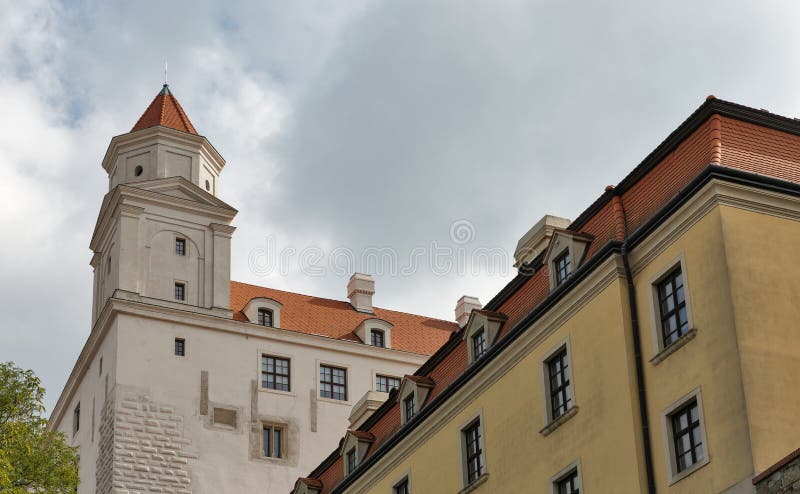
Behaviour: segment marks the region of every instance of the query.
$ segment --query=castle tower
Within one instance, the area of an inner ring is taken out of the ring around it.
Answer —
[[[109,191],[103,201],[90,246],[94,254],[91,262],[94,272],[93,322],[98,318],[109,297],[129,297],[217,310],[230,316],[230,241],[234,228],[229,225],[238,211],[217,198],[220,174],[225,164],[222,157],[205,137],[199,135],[167,84],[162,88],[129,133],[112,138],[102,164],[109,177]]]

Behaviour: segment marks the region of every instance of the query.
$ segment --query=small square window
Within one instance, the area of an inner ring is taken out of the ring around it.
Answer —
[[[186,346],[185,339],[181,338],[175,338],[174,343],[174,354],[177,356],[181,356],[181,357],[185,356],[185,352]]]
[[[473,359],[477,360],[482,357],[486,350],[486,333],[482,328],[472,336],[472,341]]]
[[[394,494],[410,494],[409,483],[408,477],[405,477],[399,482],[394,486],[393,490]]]
[[[413,392],[403,400],[403,404],[405,416],[405,420],[406,422],[412,419],[415,414],[415,397]]]
[[[290,391],[290,360],[287,358],[276,357],[267,355],[262,355],[262,370],[261,374],[262,388],[271,389],[282,391]]]
[[[556,281],[556,286],[560,285],[567,280],[571,273],[571,262],[568,248],[567,250],[556,258],[554,262]]]
[[[264,425],[262,432],[262,449],[264,457],[271,458],[284,458],[284,428],[272,425]]]
[[[555,483],[555,490],[556,494],[580,494],[580,480],[577,469],[573,469]]]
[[[325,365],[320,365],[320,397],[327,398],[336,400],[347,401],[347,369]]]
[[[480,420],[476,419],[474,422],[462,430],[462,437],[464,450],[465,474],[466,485],[470,485],[479,479],[484,474],[482,437]]]
[[[379,392],[384,392],[388,393],[393,389],[398,389],[400,384],[400,379],[395,377],[388,376],[382,375],[376,375],[376,379],[375,390]]]
[[[683,276],[680,266],[656,284],[656,288],[661,328],[662,347],[666,348],[677,341],[689,331],[689,326],[686,303]]]
[[[351,474],[357,467],[357,463],[356,448],[354,447],[347,451],[346,455],[347,475]]]
[[[374,329],[370,331],[371,341],[371,345],[378,347],[385,347],[385,335],[384,331]]]
[[[177,255],[184,256],[186,255],[186,240],[183,238],[176,238],[175,241],[175,252]]]
[[[264,308],[258,308],[258,324],[264,326],[273,327],[273,318],[274,314],[272,310]]]
[[[180,301],[185,301],[185,297],[186,295],[185,291],[187,286],[183,283],[175,283],[174,288],[174,296],[175,300]]]
[[[545,362],[548,378],[548,392],[550,403],[550,420],[554,420],[565,414],[572,407],[572,395],[567,348],[562,348]]]

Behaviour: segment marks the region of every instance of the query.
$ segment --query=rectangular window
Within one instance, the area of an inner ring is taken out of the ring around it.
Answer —
[[[580,481],[577,469],[575,469],[566,474],[566,475],[556,482],[556,494],[580,494]]]
[[[103,367],[103,357],[100,357],[99,362],[99,371],[98,375],[102,375]]]
[[[174,343],[174,354],[177,356],[181,356],[181,357],[185,356],[185,350],[186,348],[185,339],[181,338],[175,338]]]
[[[482,329],[475,333],[472,337],[472,342],[473,356],[474,360],[478,360],[486,351],[486,344],[485,331]]]
[[[175,243],[175,252],[177,255],[184,256],[186,255],[186,240],[182,238],[176,238]]]
[[[320,365],[320,397],[338,400],[347,401],[347,369],[324,365]]]
[[[263,456],[270,458],[283,458],[283,428],[271,425],[263,425],[262,436]]]
[[[73,435],[77,433],[80,429],[80,401],[76,406],[73,413]]]
[[[347,473],[349,474],[353,472],[357,467],[356,452],[356,448],[354,447],[347,451],[346,456]]]
[[[175,283],[174,288],[174,296],[175,300],[182,301],[186,300],[185,299],[185,289],[186,287],[184,283]]]
[[[411,420],[415,413],[415,397],[413,393],[412,393],[402,401],[403,403],[406,421]]]
[[[370,331],[371,337],[371,345],[379,347],[385,347],[385,335],[383,331],[374,329]]]
[[[556,273],[556,284],[557,286],[563,283],[568,278],[571,273],[571,263],[569,254],[569,250],[567,250],[557,258],[554,262]]]
[[[705,458],[702,434],[697,400],[694,399],[671,414],[669,418],[671,423],[676,472],[680,473]]]
[[[272,389],[282,391],[290,391],[290,360],[286,358],[277,357],[266,355],[262,355],[262,360],[261,379],[263,388]]]
[[[264,326],[273,327],[273,311],[265,308],[258,308],[258,324]]]
[[[664,348],[670,345],[687,333],[689,329],[683,279],[681,268],[678,267],[657,284],[657,289],[662,335],[662,343]]]
[[[462,431],[464,443],[466,480],[467,485],[471,484],[477,480],[483,473],[482,442],[480,420],[478,419]]]
[[[550,404],[551,420],[555,420],[570,409],[572,401],[572,393],[570,385],[569,367],[566,347],[559,351],[546,362],[546,366],[548,371],[548,379]]]
[[[406,477],[395,485],[393,489],[394,494],[410,494],[409,485],[409,481],[407,477]]]
[[[398,389],[400,384],[400,379],[394,377],[382,375],[376,375],[376,379],[375,390],[379,392],[384,392],[388,393],[393,389]]]

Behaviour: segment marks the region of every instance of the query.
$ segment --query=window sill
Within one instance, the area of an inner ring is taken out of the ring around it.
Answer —
[[[700,469],[706,465],[710,462],[710,458],[707,454],[706,457],[693,465],[687,469],[677,474],[671,474],[668,485],[670,486],[674,484],[687,477],[696,471]]]
[[[259,387],[258,390],[259,392],[273,394],[286,396],[291,397],[295,397],[297,396],[294,392],[288,391],[277,390],[269,388]]]
[[[550,422],[543,428],[539,431],[543,436],[547,436],[550,434],[577,414],[578,408],[577,406],[573,406],[559,417],[556,419]]]
[[[667,347],[658,352],[650,361],[653,365],[657,365],[681,348],[694,338],[696,336],[697,332],[696,328],[692,328],[685,334],[676,341]]]
[[[485,483],[488,479],[488,472],[483,474],[470,484],[466,486],[457,493],[459,494],[466,494],[475,490]]]
[[[340,400],[329,398],[325,398],[318,395],[317,397],[317,401],[340,405],[352,406],[351,405],[353,404],[349,401],[345,400]]]

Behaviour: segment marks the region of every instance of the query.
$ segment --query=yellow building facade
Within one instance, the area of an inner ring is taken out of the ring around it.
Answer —
[[[550,231],[522,281],[517,279],[482,310],[474,313],[464,328],[396,392],[318,468],[295,485],[295,494],[364,493],[376,494],[439,493],[754,493],[753,478],[800,445],[800,394],[793,392],[800,378],[800,268],[795,261],[800,240],[800,188],[792,176],[800,174],[800,124],[718,100],[709,100],[625,180],[607,192],[567,229]],[[684,166],[681,156],[694,156],[697,143],[708,143],[708,155],[695,156],[697,167]],[[533,289],[537,275],[550,282],[547,294]],[[746,165],[725,161],[749,150],[753,151]],[[793,162],[776,151],[778,145],[797,147],[780,152],[798,158]],[[663,193],[662,182],[672,180],[675,193]],[[347,445],[362,444],[349,458]],[[418,399],[406,411],[406,396]],[[422,377],[430,382],[423,387],[413,384]]]

